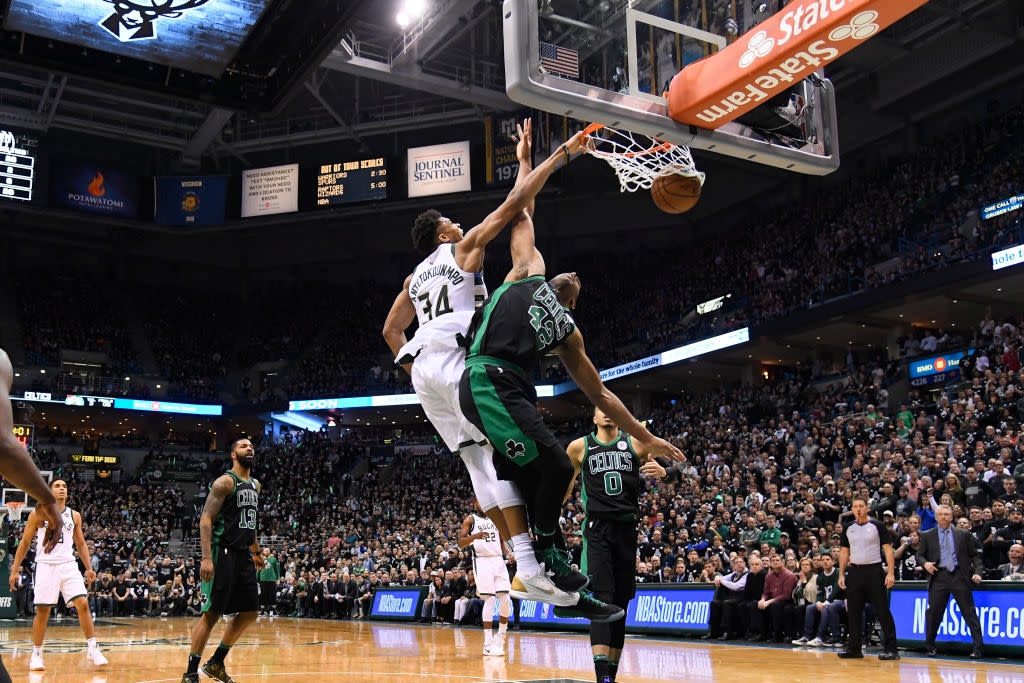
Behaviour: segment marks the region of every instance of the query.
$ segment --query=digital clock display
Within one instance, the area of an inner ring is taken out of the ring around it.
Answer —
[[[15,437],[22,446],[26,448],[32,447],[34,444],[34,435],[35,429],[33,425],[15,424],[13,427],[13,433]]]
[[[345,203],[387,198],[388,174],[385,157],[376,158],[323,164],[318,167],[316,190],[316,206],[321,207],[332,206]]]

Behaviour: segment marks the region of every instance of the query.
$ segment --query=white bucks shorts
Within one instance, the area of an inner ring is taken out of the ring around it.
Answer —
[[[522,505],[524,501],[513,483],[499,480],[492,461],[492,451],[483,434],[463,416],[459,400],[459,386],[465,367],[465,351],[462,347],[433,344],[424,347],[414,361],[412,371],[413,386],[426,415],[450,450],[460,454],[468,470],[475,494],[483,511]]]
[[[478,595],[493,595],[497,593],[510,592],[510,583],[507,566],[503,558],[495,556],[474,557],[474,572]]]
[[[34,600],[36,606],[54,606],[58,604],[59,596],[63,594],[65,603],[70,605],[75,598],[88,595],[83,577],[78,568],[78,563],[73,561],[56,564],[36,563],[34,590]]]

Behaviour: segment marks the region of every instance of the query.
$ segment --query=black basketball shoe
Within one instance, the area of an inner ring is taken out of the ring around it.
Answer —
[[[226,683],[236,683],[227,673],[223,664],[209,660],[200,668],[201,672],[210,677]]]

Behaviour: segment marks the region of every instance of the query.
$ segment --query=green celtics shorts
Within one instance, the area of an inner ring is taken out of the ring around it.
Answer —
[[[509,366],[471,361],[462,376],[459,389],[460,403],[464,416],[486,436],[494,448],[496,469],[503,479],[511,479],[508,463],[523,467],[541,456],[563,454],[564,450],[545,424],[536,406],[536,392],[531,383],[517,370]]]

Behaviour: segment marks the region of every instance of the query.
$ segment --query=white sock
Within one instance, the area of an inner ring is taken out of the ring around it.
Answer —
[[[537,562],[532,543],[528,533],[523,533],[512,537],[513,550],[518,570],[525,576],[532,576],[540,572],[540,567]]]
[[[33,655],[38,655],[42,656],[43,650],[42,646],[33,646]]]
[[[87,639],[87,646],[89,650],[93,650],[97,648],[97,644],[95,636]]]
[[[498,635],[499,637],[504,638],[507,632],[507,622],[499,622]]]
[[[493,633],[491,629],[485,627],[484,636],[485,634],[485,647],[490,645],[493,639]]]

